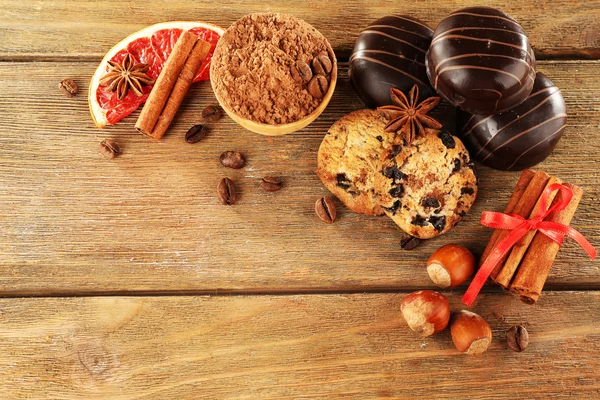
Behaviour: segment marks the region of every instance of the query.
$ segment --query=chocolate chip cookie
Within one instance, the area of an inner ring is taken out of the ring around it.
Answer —
[[[317,173],[325,186],[349,208],[355,212],[370,215],[383,215],[383,211],[378,204],[374,189],[374,182],[378,167],[380,155],[383,150],[391,145],[395,134],[383,131],[388,119],[378,110],[363,109],[353,112],[343,117],[333,124],[324,138],[318,153],[318,166]]]
[[[428,129],[425,134],[418,136],[414,142],[409,145],[398,145],[388,148],[381,154],[379,171],[375,179],[375,188],[380,206],[391,219],[402,229],[411,235],[423,239],[431,238],[446,232],[456,225],[469,210],[477,195],[477,175],[474,164],[470,160],[469,154],[461,141],[447,132]]]

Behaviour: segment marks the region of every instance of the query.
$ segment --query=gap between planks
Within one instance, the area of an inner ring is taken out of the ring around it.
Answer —
[[[0,299],[23,298],[36,298],[40,299],[49,298],[108,297],[190,297],[199,296],[222,297],[257,296],[261,297],[276,296],[284,296],[312,295],[332,295],[385,294],[406,294],[415,291],[428,289],[440,291],[445,294],[462,295],[466,289],[462,287],[457,291],[449,291],[434,287],[424,287],[422,288],[406,288],[402,289],[392,288],[334,290],[302,289],[292,290],[231,290],[177,290],[155,291],[75,291],[71,292],[59,291],[54,292],[20,291],[0,294]],[[599,287],[591,286],[584,286],[554,287],[543,291],[542,296],[549,293],[574,292],[593,292],[598,291]],[[480,294],[504,294],[515,297],[514,295],[504,292],[498,287],[489,286],[481,290]]]

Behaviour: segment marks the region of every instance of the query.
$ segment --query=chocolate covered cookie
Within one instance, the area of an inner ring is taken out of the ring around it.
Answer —
[[[362,31],[356,41],[350,60],[350,79],[353,87],[366,106],[373,108],[393,104],[390,95],[390,88],[397,88],[407,93],[414,85],[418,85],[424,98],[429,97],[434,93],[428,81],[425,65],[425,55],[432,39],[433,30],[423,22],[413,17],[402,15],[389,15],[375,21]]]
[[[431,238],[446,232],[459,222],[470,209],[477,195],[477,177],[474,164],[470,161],[469,154],[460,140],[447,132],[428,129],[425,134],[418,136],[412,144],[391,146],[381,154],[379,170],[375,178],[375,189],[381,208],[399,227],[411,235],[423,239]]]
[[[378,167],[380,154],[386,148],[390,146],[396,133],[385,132],[384,128],[388,119],[379,111],[366,109],[353,112],[343,117],[333,124],[324,138],[318,153],[318,166],[317,173],[325,186],[350,209],[358,213],[370,215],[382,215],[383,211],[378,205],[374,189],[374,182]]]
[[[535,57],[528,38],[522,28],[512,17],[501,11],[487,7],[471,7],[454,12],[440,22],[435,31],[426,57],[427,73],[431,83],[438,93],[450,103],[472,114],[492,114],[504,112],[522,103],[531,92],[535,77]]]

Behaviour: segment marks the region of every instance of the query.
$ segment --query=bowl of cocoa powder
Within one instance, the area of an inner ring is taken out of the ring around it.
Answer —
[[[337,61],[331,45],[323,35],[308,23],[290,15],[275,13],[257,13],[244,16],[229,27],[218,42],[211,63],[211,84],[217,99],[222,107],[232,119],[245,128],[264,135],[281,135],[294,132],[310,124],[323,112],[332,97],[337,80]]]

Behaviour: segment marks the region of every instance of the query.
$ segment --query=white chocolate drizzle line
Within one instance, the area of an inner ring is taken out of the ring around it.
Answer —
[[[390,25],[371,25],[365,29],[378,28],[387,28],[409,33],[423,38],[429,40],[429,37],[418,33],[413,31],[406,30],[401,28]]]
[[[528,133],[533,130],[534,130],[545,124],[557,119],[564,118],[568,115],[563,113],[551,118],[546,120],[514,136],[510,139],[509,139],[496,148],[489,154],[483,159],[480,161],[483,162],[499,149],[503,147],[522,136]]]
[[[522,84],[520,79],[515,75],[505,71],[494,68],[486,67],[474,66],[462,65],[457,66],[453,66],[447,67],[441,70],[436,76],[434,88],[437,90],[439,77],[445,72],[454,70],[459,69],[466,69],[485,70],[494,71],[499,73],[504,74],[513,78],[520,84]]]
[[[525,64],[530,71],[532,68],[532,66],[522,59],[505,55],[492,54],[482,53],[470,53],[468,54],[459,55],[451,57],[445,59],[436,66],[435,71],[436,72],[439,70],[440,66],[450,61],[462,58],[479,57],[492,57],[505,58],[513,60]]]
[[[428,26],[424,24],[414,20],[401,15],[391,15],[391,17],[397,18],[403,20],[420,26],[424,28],[433,33],[433,29],[432,29]]]
[[[515,160],[506,170],[510,170],[518,161],[521,158],[527,153],[532,150],[536,147],[549,140],[552,138],[562,130],[565,128],[564,125],[560,127],[556,130],[556,131],[544,139],[540,141],[533,146],[528,149],[524,152],[518,157]]]
[[[537,105],[530,110],[523,114],[518,117],[502,127],[487,141],[477,153],[476,156],[480,154],[482,150],[484,150],[491,141],[503,130],[514,123],[515,123],[520,120],[524,117],[537,109],[547,102],[551,98],[554,93],[550,95]]]
[[[513,19],[495,15],[489,15],[473,13],[465,12],[456,12],[452,14],[448,17],[463,15],[470,16],[474,16],[483,18],[487,18],[498,19],[513,23],[519,26],[518,22]]]
[[[426,53],[426,50],[424,50],[406,41],[393,36],[379,31],[368,29],[360,33],[372,33],[378,35],[384,36],[389,38],[406,44],[414,48],[423,53]]]
[[[547,91],[549,91],[553,89],[559,89],[555,86],[551,86],[530,94],[524,101],[524,102],[532,98],[537,95]],[[477,123],[466,132],[461,135],[465,136],[469,134],[473,131],[474,127],[475,128],[495,115],[491,114]],[[472,115],[463,128],[467,127],[470,122],[475,116],[476,115]],[[552,95],[557,92],[552,92],[548,97],[552,96]],[[526,115],[527,115],[527,113],[520,116],[520,118]],[[561,90],[556,90],[559,91]],[[502,129],[505,127],[501,128]]]
[[[359,56],[358,56],[354,58],[357,59],[361,59],[376,63],[382,65],[383,65],[391,69],[399,72],[411,78],[417,82],[426,86],[428,85],[416,77],[400,69],[394,67],[388,64],[378,60],[369,57]]]
[[[520,46],[505,42],[493,40],[482,38],[476,38],[468,36],[460,35],[449,35],[445,36],[439,36],[432,40],[431,46],[441,41],[448,39],[462,39],[476,41],[487,42],[505,46],[514,48],[524,52],[531,57],[531,54],[525,49]]]
[[[357,54],[364,53],[369,53],[384,54],[404,59],[411,62],[418,64],[424,67],[425,67],[425,64],[415,60],[407,57],[401,54],[394,53],[381,50],[362,49],[356,52],[351,56],[349,61],[351,61],[356,58],[362,58],[365,56],[361,56]]]
[[[460,31],[476,30],[487,31],[499,31],[508,33],[512,33],[520,36],[524,38],[529,41],[528,37],[524,34],[513,30],[504,29],[500,28],[476,27],[459,27],[461,28],[456,28],[448,30],[447,30],[436,36],[436,39],[445,35],[451,32]]]

